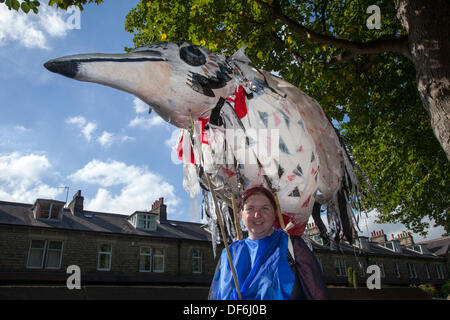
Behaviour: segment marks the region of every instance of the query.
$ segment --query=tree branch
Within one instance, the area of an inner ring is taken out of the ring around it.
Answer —
[[[387,51],[397,52],[402,54],[411,59],[411,56],[408,47],[408,36],[385,36],[376,40],[363,43],[354,42],[318,33],[305,27],[301,24],[293,20],[284,14],[280,9],[276,8],[261,0],[255,0],[259,4],[269,11],[270,11],[274,18],[285,24],[292,30],[298,34],[316,42],[337,47],[351,51],[353,55],[366,54],[374,54]]]
[[[300,64],[302,64],[305,60],[303,56],[297,51],[292,49],[285,46],[285,41],[280,38],[274,31],[272,34],[272,35],[275,41],[282,46],[284,46],[290,53],[296,61]]]

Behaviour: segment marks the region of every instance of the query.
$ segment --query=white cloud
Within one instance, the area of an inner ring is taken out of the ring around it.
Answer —
[[[39,8],[39,14],[35,15],[32,11],[26,14],[21,11],[10,10],[4,5],[0,5],[0,46],[6,45],[11,42],[17,42],[28,48],[34,48],[49,49],[48,40],[49,37],[64,37],[69,30],[74,28],[66,22],[70,16],[65,10],[58,10],[43,4]]]
[[[165,122],[161,117],[157,116],[148,117],[136,116],[134,119],[129,122],[129,126],[132,127],[136,127],[140,128],[147,129],[151,128],[155,126],[163,125]]]
[[[102,135],[98,138],[98,141],[102,146],[107,148],[108,147],[112,145],[113,141],[113,134],[109,133],[110,132],[103,131]]]
[[[83,127],[86,123],[86,121],[84,117],[80,116],[75,116],[77,117],[72,117],[67,119],[66,122],[67,123],[76,125],[80,127]]]
[[[173,164],[182,164],[182,160],[178,159],[178,153],[176,150],[176,148],[180,139],[181,135],[181,130],[177,128],[178,129],[173,130],[169,139],[165,140],[165,145],[171,149],[171,160]]]
[[[147,112],[149,108],[147,104],[138,98],[136,96],[133,101],[134,107],[137,114],[145,113]]]
[[[92,138],[92,135],[96,128],[97,128],[97,124],[94,122],[88,122],[84,117],[80,116],[75,116],[77,117],[72,117],[67,119],[66,122],[67,123],[77,126],[81,131],[81,132],[87,141],[90,142]]]
[[[90,122],[86,124],[87,125],[83,127],[81,131],[84,136],[89,143],[92,137],[92,134],[95,130],[97,127],[96,123]]]
[[[30,154],[24,155],[17,152],[7,154],[0,154],[0,199],[7,201],[12,201],[25,202],[29,203],[38,198],[55,198],[63,192],[63,189],[49,186],[43,180],[54,175],[54,169],[45,155]]]
[[[94,159],[80,169],[68,177],[76,183],[85,183],[98,185],[99,188],[94,198],[85,198],[85,208],[89,210],[130,214],[137,210],[148,210],[153,202],[163,196],[167,205],[168,213],[173,213],[180,200],[175,194],[175,190],[172,185],[164,181],[162,177],[149,171],[147,167],[140,167],[126,164],[122,162],[110,160],[105,162]]]
[[[134,98],[133,103],[136,114],[136,117],[129,122],[129,127],[136,127],[144,129],[148,129],[157,126],[162,125],[166,122],[162,118],[155,114],[149,115],[147,112],[149,109],[148,105],[138,98]]]
[[[109,148],[113,143],[123,143],[129,141],[133,141],[137,140],[133,137],[115,134],[105,131],[103,131],[102,134],[97,140],[100,145],[105,148]]]
[[[25,128],[24,126],[20,125],[16,126],[15,125],[14,129],[19,132],[26,133],[24,132],[28,132],[32,129]]]
[[[82,134],[89,143],[92,140],[94,132],[98,127],[95,122],[88,122],[84,117],[80,116],[77,116],[66,119],[66,123],[73,125],[79,128]],[[128,141],[135,141],[136,139],[132,137],[126,135],[111,133],[112,132],[103,131],[102,134],[95,139],[102,147],[107,148],[111,147],[115,143],[124,143]]]

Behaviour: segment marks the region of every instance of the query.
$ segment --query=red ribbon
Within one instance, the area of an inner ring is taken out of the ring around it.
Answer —
[[[243,87],[242,88],[241,84],[235,92],[235,99],[234,99],[227,97],[226,100],[234,102],[234,105],[235,111],[239,118],[243,118],[247,115],[246,96]]]

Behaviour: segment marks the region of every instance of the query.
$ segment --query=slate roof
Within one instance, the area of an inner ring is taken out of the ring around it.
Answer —
[[[381,246],[377,243],[373,242],[368,242],[368,249],[361,249],[358,247],[353,246],[346,242],[341,242],[338,248],[334,247],[332,250],[329,246],[325,246],[318,243],[313,240],[311,240],[313,251],[322,251],[340,253],[355,254],[366,254],[380,256],[400,257],[421,258],[431,258],[438,259],[442,258],[442,257],[433,252],[427,253],[419,253],[407,248],[406,246],[400,246],[402,252],[395,252],[387,248]]]
[[[211,241],[211,234],[203,228],[202,224],[189,222],[170,220],[164,221],[158,224],[156,231],[136,229],[128,220],[129,215],[112,213],[97,212],[84,210],[84,213],[92,217],[88,217],[83,215],[73,215],[69,209],[63,209],[63,216],[60,221],[41,219],[35,219],[32,210],[33,205],[30,204],[0,201],[0,225],[18,225],[23,226],[94,232],[98,232],[127,235],[148,236],[152,237],[178,239],[205,241]],[[402,252],[397,252],[384,248],[373,242],[369,242],[368,250],[363,250],[342,241],[339,249],[331,250],[329,246],[323,246],[311,239],[312,249],[317,251],[340,252],[354,254],[358,254],[362,253],[376,255],[412,257],[421,258],[441,258],[446,256],[450,246],[450,237],[416,243],[425,245],[431,252],[423,254],[408,249],[404,246],[401,246]]]
[[[419,242],[416,244],[420,244],[424,245],[432,252],[436,255],[444,257],[448,254],[450,247],[450,237],[447,237],[443,238],[435,239]]]
[[[85,210],[84,213],[93,217],[87,217],[83,215],[73,215],[69,209],[63,209],[63,218],[59,221],[34,218],[32,210],[33,205],[30,204],[0,201],[0,224],[47,228],[82,231],[111,233],[115,234],[145,236],[164,238],[204,241],[210,241],[210,234],[202,228],[202,224],[189,222],[169,220],[158,223],[156,231],[151,231],[136,229],[127,219],[129,215],[98,212]]]

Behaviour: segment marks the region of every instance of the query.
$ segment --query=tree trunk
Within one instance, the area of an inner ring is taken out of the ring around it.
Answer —
[[[433,131],[450,161],[450,123],[449,119],[450,107],[450,2],[446,0],[396,0],[397,17],[408,32],[408,42],[412,60],[415,65],[418,88],[423,104],[429,114]]]

